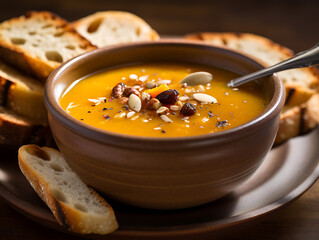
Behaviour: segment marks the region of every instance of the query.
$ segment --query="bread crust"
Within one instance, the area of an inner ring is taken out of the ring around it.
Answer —
[[[28,162],[27,152],[33,152],[34,156],[46,161],[43,157],[44,156],[60,155],[60,152],[55,149],[45,147],[41,148],[35,145],[25,145],[20,148],[18,152],[18,160],[20,169],[31,185],[40,197],[49,207],[56,218],[60,225],[69,230],[76,233],[85,234],[93,233],[100,234],[106,234],[112,232],[118,228],[118,225],[113,210],[109,204],[90,187],[89,190],[98,200],[108,212],[107,216],[99,217],[97,215],[91,216],[78,210],[55,197],[50,188],[50,183],[39,174]]]
[[[4,109],[5,108],[0,107],[0,145],[5,146],[12,147],[12,148],[20,146],[24,144],[31,143],[43,145],[54,146],[52,134],[50,128],[46,125],[42,125],[36,124],[30,121],[25,118],[19,117],[12,112]]]
[[[43,96],[43,86],[35,80],[26,77],[21,73],[17,71],[6,65],[0,61],[0,106],[12,111],[22,116],[27,117],[35,124],[47,125],[47,113],[44,105]]]
[[[285,83],[286,95],[286,100],[284,109],[281,114],[279,129],[275,142],[275,144],[280,144],[289,139],[306,133],[317,126],[319,122],[319,99],[318,94],[319,78],[318,69],[314,67],[312,67],[301,70],[306,72],[311,79],[306,79],[310,83],[306,86],[301,86],[291,83]],[[294,52],[287,48],[264,37],[248,33],[216,33],[204,32],[202,33],[194,33],[186,35],[185,38],[189,40],[200,41],[218,45],[227,46],[227,42],[231,41],[235,42],[243,39],[247,39],[258,43],[275,52],[283,56],[283,60],[294,56]],[[232,48],[240,52],[236,47]],[[299,79],[299,81],[305,81],[305,79]],[[253,55],[254,58],[259,58],[253,54]],[[245,50],[244,54],[248,54]]]

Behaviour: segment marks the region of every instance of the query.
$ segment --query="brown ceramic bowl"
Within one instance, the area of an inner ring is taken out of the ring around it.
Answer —
[[[125,135],[102,130],[85,124],[68,115],[59,105],[59,99],[64,90],[73,82],[86,75],[108,68],[134,62],[170,61],[209,65],[222,68],[243,74],[261,69],[262,65],[250,58],[230,50],[198,43],[186,42],[179,40],[161,40],[163,41],[123,45],[99,49],[77,57],[61,65],[49,78],[45,87],[45,101],[48,112],[49,122],[57,144],[62,153],[70,166],[86,183],[110,197],[131,205],[148,208],[161,209],[175,209],[195,206],[209,202],[224,196],[233,190],[255,172],[272,146],[278,127],[281,108],[284,103],[284,88],[279,79],[275,76],[270,77],[261,82],[265,91],[271,96],[271,102],[259,116],[243,125],[227,131],[211,134],[189,137],[156,138]]]

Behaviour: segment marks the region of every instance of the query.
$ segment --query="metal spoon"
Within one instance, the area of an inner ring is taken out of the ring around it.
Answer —
[[[306,51],[301,52],[295,55],[295,56],[284,61],[269,67],[250,74],[232,80],[226,85],[229,87],[236,87],[241,85],[245,83],[262,77],[271,75],[271,74],[285,70],[296,68],[300,68],[309,67],[316,64],[319,64],[319,43],[312,48]]]

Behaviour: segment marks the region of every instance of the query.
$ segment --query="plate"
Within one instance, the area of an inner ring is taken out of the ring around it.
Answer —
[[[235,191],[221,199],[202,206],[180,210],[150,210],[128,206],[114,201],[109,201],[114,208],[120,227],[116,232],[105,236],[89,235],[81,236],[96,239],[132,239],[144,237],[170,238],[197,236],[201,234],[213,234],[215,230],[228,227],[261,217],[283,206],[302,195],[319,177],[319,133],[317,129],[306,135],[296,138],[272,149],[258,170],[243,184]],[[48,208],[35,193],[19,170],[16,155],[3,154],[0,163],[0,197],[24,215],[41,224],[63,232],[70,233],[58,225]]]

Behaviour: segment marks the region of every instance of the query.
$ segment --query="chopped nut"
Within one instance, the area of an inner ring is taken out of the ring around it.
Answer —
[[[195,114],[196,112],[196,108],[193,104],[189,103],[185,103],[182,108],[181,107],[180,114],[181,114],[185,116],[190,116]]]
[[[122,96],[125,86],[125,84],[123,83],[119,83],[112,89],[112,94],[110,95],[114,98],[120,98]]]
[[[174,122],[166,115],[162,115],[160,116],[162,120],[168,123]]]
[[[159,108],[156,112],[158,114],[162,114],[160,115],[165,114],[169,112],[169,109],[167,107],[163,106]]]
[[[172,111],[178,111],[182,108],[180,106],[176,105],[171,105],[170,108]]]
[[[124,118],[126,114],[125,112],[120,112],[122,113],[117,113],[114,117],[114,118],[119,119],[120,118]]]
[[[145,75],[140,77],[139,76],[139,80],[143,82],[147,80],[149,76],[147,75]]]
[[[181,107],[183,106],[183,103],[180,101],[178,101],[174,104]]]
[[[155,83],[158,85],[167,84],[167,85],[171,84],[171,80],[160,80]]]
[[[167,90],[163,92],[162,92],[155,97],[163,104],[175,104],[178,98],[179,92],[175,89],[170,89],[168,90]]]
[[[154,98],[153,98],[149,100],[146,105],[146,109],[151,110],[155,110],[159,109],[162,105],[159,101],[158,99]]]
[[[87,100],[93,103],[96,104],[100,102],[98,99],[89,99]]]
[[[199,85],[197,88],[197,91],[201,93],[204,93],[206,90],[204,86],[203,85]]]
[[[151,99],[151,95],[149,93],[143,92],[141,97],[143,101],[147,102]]]
[[[127,87],[124,89],[123,96],[126,97],[130,97],[131,94],[134,94],[139,97],[140,95],[140,94],[137,89],[136,89],[132,87]]]
[[[146,82],[145,87],[145,88],[150,89],[151,89],[157,86],[156,85],[156,84],[152,82]]]
[[[126,97],[122,97],[117,101],[121,104],[127,104],[128,100],[128,98]]]
[[[196,92],[195,88],[186,88],[185,91],[185,93],[191,93]]]
[[[137,95],[133,94],[131,94],[128,100],[128,104],[130,108],[137,112],[139,112],[141,109],[142,104],[140,99]]]
[[[132,117],[131,118],[132,121],[136,120],[136,119],[140,116],[136,115]]]
[[[135,74],[130,74],[129,77],[131,80],[135,80],[139,77]]]
[[[133,111],[129,111],[131,112],[127,113],[126,117],[129,118],[130,118],[137,112]]]
[[[181,101],[185,101],[189,100],[189,97],[187,96],[183,96],[179,97],[180,102]]]

